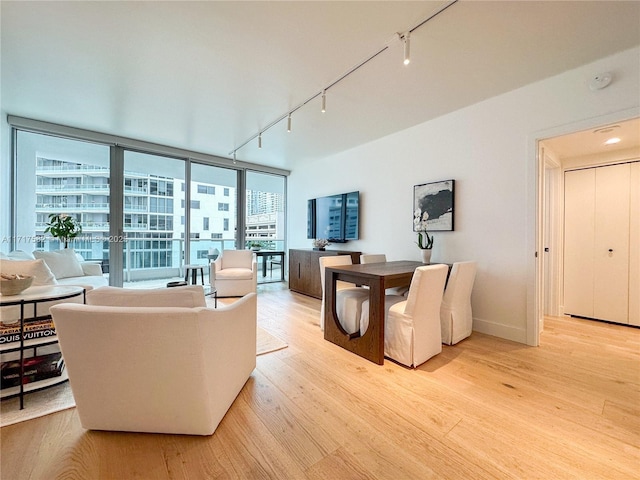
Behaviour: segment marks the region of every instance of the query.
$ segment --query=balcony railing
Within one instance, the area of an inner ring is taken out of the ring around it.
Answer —
[[[149,210],[148,206],[144,205],[124,205],[124,211],[127,212],[133,211],[137,212],[141,212],[156,213],[147,211]]]
[[[36,165],[36,173],[47,172],[63,172],[98,171],[104,172],[107,176],[109,173],[109,167],[106,167],[88,164],[66,164],[62,165]]]
[[[50,211],[52,208],[57,209],[61,209],[65,210],[65,212],[81,210],[106,210],[108,213],[109,207],[109,203],[35,203],[36,211],[41,210],[46,210]]]
[[[93,193],[97,191],[108,192],[111,187],[107,184],[69,184],[65,185],[49,184],[51,185],[43,184],[36,184],[36,191],[37,193],[53,191],[56,192],[65,192],[72,191],[74,192],[89,191]]]

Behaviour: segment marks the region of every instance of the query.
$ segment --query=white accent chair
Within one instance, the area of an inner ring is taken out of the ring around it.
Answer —
[[[236,297],[243,296],[249,293],[257,291],[257,260],[255,254],[249,250],[224,250],[220,256],[210,265],[210,281],[212,288],[217,288],[217,297]]]
[[[214,309],[204,308],[205,300],[202,285],[151,290],[123,289],[107,286],[87,293],[88,304],[60,304],[51,308],[61,349],[81,424],[85,429],[176,434],[211,435],[215,430],[250,376],[256,365],[256,335],[257,325],[256,294],[251,293],[231,305]]]
[[[384,351],[386,356],[408,367],[417,367],[442,351],[440,316],[440,309],[449,266],[442,264],[419,267],[415,270],[409,290],[408,297],[387,295],[385,299],[385,328]],[[363,335],[368,326],[368,301],[363,306],[363,310],[360,330]]]
[[[475,278],[477,266],[476,262],[470,261],[466,262],[458,262],[453,264],[444,294],[440,313],[442,336],[442,343],[449,345],[455,344],[471,335],[473,321],[471,303],[471,294]]]
[[[336,287],[336,313],[340,324],[347,334],[351,334],[357,332],[360,327],[360,320],[363,302],[369,298],[369,290],[365,288],[357,287],[350,283],[338,281]],[[325,267],[345,265],[352,265],[352,260],[350,255],[337,255],[333,256],[323,256],[319,257],[322,292],[322,298],[320,318],[320,328],[324,332],[325,318]]]

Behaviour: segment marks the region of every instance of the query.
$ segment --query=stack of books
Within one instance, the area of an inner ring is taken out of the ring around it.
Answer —
[[[24,325],[24,340],[39,339],[49,337],[54,337],[56,333],[55,327],[53,321],[49,317],[49,319],[26,321]],[[6,344],[20,341],[20,326],[19,321],[10,325],[0,324],[0,346],[6,345]]]
[[[24,359],[24,371],[21,383],[26,384],[62,375],[65,366],[61,353],[59,352],[45,355],[30,357]],[[1,370],[0,389],[14,387],[20,385],[20,361],[18,360],[4,362],[0,365]]]

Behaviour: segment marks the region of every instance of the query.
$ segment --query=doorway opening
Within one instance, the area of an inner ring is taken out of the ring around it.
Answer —
[[[538,213],[537,250],[540,256],[537,260],[536,285],[536,313],[537,341],[544,328],[544,315],[561,316],[569,312],[565,312],[565,264],[567,252],[572,253],[565,244],[565,172],[577,171],[612,165],[628,163],[640,160],[640,118],[635,118],[599,124],[571,133],[565,133],[538,140],[538,173],[540,182],[537,197]],[[630,304],[629,309],[630,319],[638,307]],[[630,272],[630,276],[640,275],[640,272]]]

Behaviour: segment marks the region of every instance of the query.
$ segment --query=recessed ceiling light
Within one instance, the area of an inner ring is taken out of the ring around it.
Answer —
[[[611,145],[619,143],[621,140],[621,139],[617,137],[613,137],[609,139],[605,142],[605,145]]]

